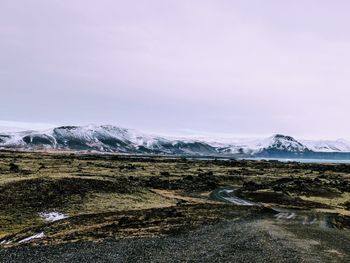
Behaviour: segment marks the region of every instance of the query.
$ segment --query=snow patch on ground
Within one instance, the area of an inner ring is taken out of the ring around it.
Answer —
[[[7,245],[12,243],[13,242],[6,240],[4,240],[0,242],[0,245]]]
[[[53,222],[67,218],[68,218],[68,216],[62,213],[56,212],[41,212],[43,213],[39,213],[39,216],[43,219],[48,222]]]
[[[40,232],[42,233],[39,233],[35,235],[28,237],[19,241],[19,243],[26,243],[31,241],[35,239],[41,239],[45,237],[45,236],[44,232]]]

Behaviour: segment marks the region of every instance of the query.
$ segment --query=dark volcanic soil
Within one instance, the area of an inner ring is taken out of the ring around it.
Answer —
[[[103,155],[85,155],[61,153],[0,152],[0,262],[198,262],[350,262],[350,165],[282,163],[274,161],[198,160],[179,158]],[[212,198],[212,193],[220,189],[236,189],[233,195],[256,205],[243,206]],[[48,222],[41,216],[43,212],[60,212],[69,217],[53,222]]]
[[[225,222],[203,227],[189,233],[156,238],[113,240],[106,240],[99,242],[85,242],[39,247],[18,247],[0,251],[0,259],[5,260],[0,262],[28,262],[32,263],[39,262],[172,262],[350,262],[350,233],[339,230],[322,229],[307,226],[300,226],[284,225],[264,219],[257,219],[244,222]]]

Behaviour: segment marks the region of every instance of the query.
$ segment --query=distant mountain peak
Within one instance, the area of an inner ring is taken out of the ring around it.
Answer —
[[[291,141],[296,141],[293,137],[281,134],[276,134],[272,136],[272,138],[277,139],[283,139]]]
[[[229,156],[234,156],[238,155],[251,156],[263,155],[264,156],[295,155],[315,153],[350,153],[350,142],[345,140],[329,141],[309,141],[297,140],[291,136],[280,134],[276,134],[268,138],[231,142],[209,142],[201,140],[177,138],[173,139],[160,136],[147,134],[134,130],[111,125],[92,125],[83,126],[62,126],[40,132],[36,131],[31,131],[4,133],[0,133],[0,147],[14,149],[57,149],[79,151],[89,151],[140,154],[194,155]]]
[[[273,149],[281,151],[296,152],[302,152],[310,150],[304,145],[300,142],[293,138],[293,137],[280,134],[275,134],[272,138],[271,144],[265,149]]]

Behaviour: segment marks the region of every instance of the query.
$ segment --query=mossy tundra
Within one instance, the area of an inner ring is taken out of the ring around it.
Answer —
[[[31,244],[45,244],[109,238],[125,238],[137,236],[154,236],[185,231],[201,225],[229,219],[236,220],[256,214],[270,213],[269,207],[284,207],[334,215],[334,226],[341,228],[349,227],[350,170],[348,165],[284,163],[272,161],[203,160],[161,157],[112,155],[33,152],[20,152],[2,151],[0,155],[0,238],[5,246],[19,245],[19,241],[26,237],[41,232],[45,232],[45,239],[37,240]],[[260,207],[242,207],[223,203],[210,199],[210,192],[224,186],[239,188],[239,194],[243,197],[261,203]],[[65,214],[67,218],[53,222],[47,222],[40,214],[54,212]]]

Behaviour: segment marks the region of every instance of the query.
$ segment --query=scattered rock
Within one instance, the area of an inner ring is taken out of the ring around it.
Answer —
[[[19,166],[13,163],[10,163],[9,168],[10,171],[14,173],[18,173],[19,171]]]

